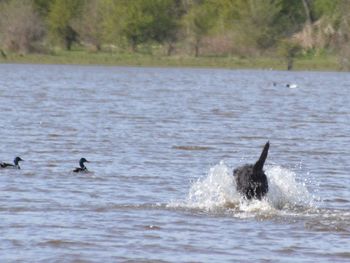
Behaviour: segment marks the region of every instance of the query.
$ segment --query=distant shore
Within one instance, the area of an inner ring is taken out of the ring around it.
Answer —
[[[91,52],[85,51],[59,51],[51,54],[28,54],[24,55],[12,54],[6,54],[6,58],[1,56],[0,59],[0,64],[9,63],[47,64],[62,64],[85,65],[131,66],[156,67],[198,67],[217,68],[240,69],[261,69],[286,70],[286,63],[282,58],[260,57],[251,58],[202,56],[198,57],[188,56],[164,56],[134,53]],[[336,57],[332,56],[322,56],[324,57],[300,58],[295,59],[293,70],[299,71],[303,70],[314,71],[339,71],[339,65]]]

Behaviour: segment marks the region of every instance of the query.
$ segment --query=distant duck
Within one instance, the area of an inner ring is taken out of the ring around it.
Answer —
[[[286,87],[289,88],[293,89],[298,87],[298,85],[293,83],[291,84],[287,83],[289,84],[286,84]]]
[[[90,162],[88,161],[84,158],[81,158],[79,162],[80,167],[75,168],[75,169],[72,171],[76,173],[81,172],[88,172],[88,170],[86,166],[83,164],[86,162]]]
[[[6,163],[0,163],[0,168],[5,168],[16,169],[20,169],[19,162],[21,161],[25,161],[19,157],[16,157],[14,160],[14,164]]]

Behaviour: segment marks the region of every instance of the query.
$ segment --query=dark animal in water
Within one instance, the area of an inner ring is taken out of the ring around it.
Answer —
[[[74,169],[73,172],[77,172],[75,173],[82,172],[88,172],[87,167],[83,164],[86,162],[90,162],[88,161],[84,158],[81,158],[79,162],[80,167]]]
[[[0,168],[5,168],[20,169],[19,162],[24,160],[19,157],[16,157],[14,160],[14,164],[6,163],[0,163]]]
[[[238,192],[248,199],[256,199],[261,200],[263,196],[267,195],[268,189],[268,183],[267,178],[263,170],[263,167],[268,154],[269,146],[269,140],[265,145],[262,152],[260,157],[255,164],[247,164],[240,167],[234,169],[233,174],[235,178],[237,190]]]

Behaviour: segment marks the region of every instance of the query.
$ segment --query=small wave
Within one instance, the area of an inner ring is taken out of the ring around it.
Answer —
[[[314,231],[323,232],[337,232],[349,234],[350,232],[350,213],[346,210],[326,208],[322,208],[318,209],[310,209],[308,212],[309,220],[305,224],[306,228]]]
[[[181,146],[174,146],[171,148],[179,150],[194,151],[204,151],[213,149],[213,147],[205,146],[188,146],[182,145],[184,146],[179,145]]]
[[[88,247],[93,246],[93,244],[88,242],[74,241],[70,240],[66,240],[52,239],[53,240],[49,240],[41,242],[38,243],[38,246],[43,247],[49,246],[52,247],[70,247],[74,246],[79,247]]]
[[[159,226],[153,225],[147,225],[142,227],[144,228],[142,229],[149,230],[159,230],[163,229]]]
[[[180,201],[174,201],[168,204],[168,207],[173,208],[198,209],[213,212],[225,212],[229,211],[234,212],[236,216],[245,217],[250,215],[246,213],[256,213],[268,215],[277,213],[280,210],[304,210],[314,206],[314,200],[312,195],[308,191],[305,183],[301,183],[296,180],[297,176],[295,172],[277,165],[267,166],[265,171],[269,182],[269,191],[266,197],[261,201],[257,200],[247,201],[236,191],[236,186],[234,178],[232,174],[232,168],[228,167],[224,162],[221,162],[210,169],[206,177],[197,180],[191,186],[186,200]]]
[[[142,204],[113,204],[101,206],[94,207],[93,210],[93,211],[102,213],[105,212],[116,210],[161,210],[166,208],[166,204],[157,203],[155,204],[148,203],[144,203]]]

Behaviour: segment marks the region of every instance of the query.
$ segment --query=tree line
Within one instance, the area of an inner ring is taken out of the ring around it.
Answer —
[[[152,52],[161,50],[165,55],[182,54],[197,56],[227,56],[232,55],[245,56],[274,55],[279,54],[291,60],[299,53],[312,54],[327,52],[339,55],[345,65],[350,57],[349,37],[350,29],[350,1],[346,0],[0,0],[0,51],[25,53],[32,52],[47,52],[57,47],[69,50],[76,46],[98,51]]]

